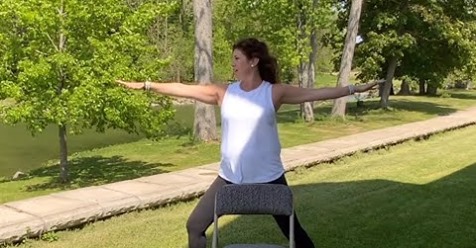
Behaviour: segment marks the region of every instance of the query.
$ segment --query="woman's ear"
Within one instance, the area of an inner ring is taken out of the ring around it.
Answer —
[[[251,66],[253,67],[257,66],[259,62],[259,58],[254,57],[254,58],[251,59]]]

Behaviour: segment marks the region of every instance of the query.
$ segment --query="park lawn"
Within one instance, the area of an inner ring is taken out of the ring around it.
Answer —
[[[71,172],[71,183],[65,185],[58,182],[58,166],[45,166],[30,172],[31,177],[20,181],[12,181],[6,180],[0,181],[0,203],[8,202],[70,189],[104,184],[156,174],[174,171],[219,161],[219,146],[217,142],[208,144],[192,142],[186,134],[179,138],[172,137],[158,141],[143,140],[77,153],[70,156]],[[378,100],[366,100],[364,108],[356,108],[354,103],[350,103],[346,121],[331,119],[329,115],[331,106],[329,102],[316,104],[316,121],[312,124],[296,121],[298,113],[296,107],[287,107],[279,112],[278,119],[281,139],[283,147],[287,147],[319,141],[386,127],[423,120],[447,114],[476,105],[476,91],[456,91],[447,93],[448,97],[393,96],[391,100],[392,109],[387,111],[378,109]]]
[[[286,174],[295,195],[297,213],[302,224],[319,247],[360,248],[376,247],[383,248],[398,247],[413,248],[422,247],[436,247],[457,248],[474,246],[476,229],[476,148],[476,139],[470,138],[476,136],[476,126],[471,126],[462,129],[435,135],[421,141],[411,141],[385,149],[359,154],[344,158],[331,164],[323,164],[307,169],[302,168]],[[198,200],[193,200],[155,209],[134,212],[87,225],[80,229],[47,234],[42,240],[27,240],[19,247],[44,248],[61,248],[65,247],[86,248],[100,247],[105,248],[139,247],[148,248],[158,247],[165,248],[187,247],[185,226],[186,220]],[[220,219],[220,241],[226,244],[233,242],[260,242],[285,244],[286,242],[271,217],[263,216],[228,216]],[[43,240],[58,240],[53,242]]]

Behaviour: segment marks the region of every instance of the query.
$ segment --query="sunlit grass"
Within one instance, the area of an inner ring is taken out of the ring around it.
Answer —
[[[289,181],[295,194],[297,213],[302,224],[319,247],[361,248],[376,247],[446,247],[451,248],[472,247],[475,241],[474,236],[476,232],[476,163],[476,139],[466,138],[476,136],[476,126],[433,136],[427,140],[418,142],[412,141],[387,149],[364,153],[342,159],[332,164],[322,164],[309,169],[300,169],[287,175]],[[185,225],[186,219],[198,201],[179,203],[166,207],[127,214],[91,224],[81,229],[51,234],[60,240],[53,242],[28,240],[20,247],[45,248],[73,247],[78,248],[156,247],[167,248],[187,247]],[[247,216],[245,217],[225,217],[221,219],[220,239],[225,245],[234,242],[246,243],[250,242],[287,243],[271,217]]]

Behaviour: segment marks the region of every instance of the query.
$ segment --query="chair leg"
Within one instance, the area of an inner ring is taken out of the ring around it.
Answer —
[[[212,248],[217,248],[218,246],[218,217],[215,213],[214,215],[214,228],[213,233]]]
[[[290,229],[289,240],[290,244],[289,247],[291,248],[295,248],[295,240],[294,233],[295,235],[294,228],[294,212],[293,210],[293,214],[290,215],[290,221],[289,219],[290,226],[289,231]]]

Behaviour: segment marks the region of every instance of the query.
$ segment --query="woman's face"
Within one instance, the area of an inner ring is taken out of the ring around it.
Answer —
[[[235,49],[233,52],[233,56],[232,63],[233,71],[236,78],[236,79],[241,80],[248,75],[250,75],[251,71],[256,69],[256,64],[254,63],[256,59],[248,59],[244,53],[239,49]]]

